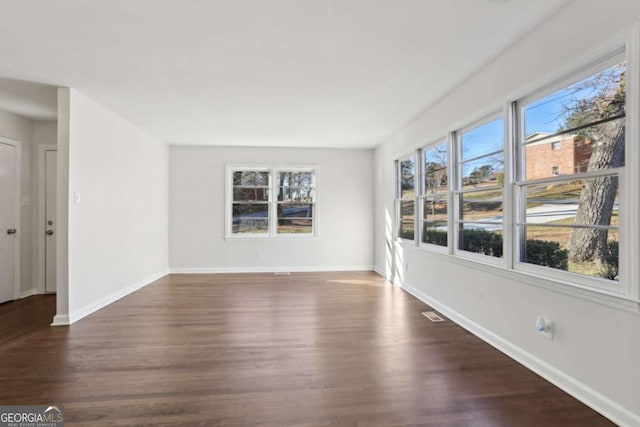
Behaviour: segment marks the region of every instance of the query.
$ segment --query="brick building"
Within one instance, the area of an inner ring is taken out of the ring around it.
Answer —
[[[582,137],[577,135],[560,135],[548,137],[550,134],[539,132],[527,136],[526,155],[527,168],[526,166],[526,180],[548,177],[554,175],[567,175],[586,171],[592,150],[592,141],[586,140]]]

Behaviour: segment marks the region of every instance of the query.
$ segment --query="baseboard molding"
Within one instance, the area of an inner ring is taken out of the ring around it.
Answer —
[[[585,404],[621,426],[640,426],[640,415],[632,412],[595,390],[523,349],[504,339],[414,287],[397,281],[400,287],[412,295],[440,312],[454,322],[542,377]]]
[[[38,295],[40,292],[37,290],[39,289],[28,289],[30,290],[22,291],[20,295],[20,299],[26,298],[34,295]]]
[[[374,271],[374,266],[370,265],[365,266],[327,266],[319,267],[315,266],[311,267],[246,267],[202,268],[170,268],[170,274],[219,274],[250,273],[265,273],[288,272],[322,272],[345,271]]]
[[[157,280],[169,274],[169,270],[164,270],[128,286],[120,289],[80,309],[74,311],[67,316],[54,316],[54,325],[72,324],[85,317],[144,287]],[[65,319],[66,317],[67,323],[62,323]]]
[[[392,277],[389,275],[385,269],[374,265],[373,270],[375,272],[389,281],[392,281]]]
[[[68,315],[55,315],[52,322],[51,326],[67,326],[70,324],[69,317]]]

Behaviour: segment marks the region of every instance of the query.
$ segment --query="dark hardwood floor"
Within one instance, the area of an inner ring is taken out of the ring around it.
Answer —
[[[280,275],[265,274],[229,275],[170,275],[69,327],[49,327],[55,303],[51,297],[36,297],[0,306],[3,338],[0,353],[0,404],[63,404],[67,425],[315,426],[589,426],[612,425],[606,419],[450,321],[433,324],[420,314],[428,307],[375,274],[351,272]],[[47,319],[34,328],[31,321],[45,312]],[[21,323],[26,330],[17,334]]]

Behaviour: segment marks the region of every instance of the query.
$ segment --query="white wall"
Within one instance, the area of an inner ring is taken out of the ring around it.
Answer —
[[[499,109],[514,96],[520,96],[553,73],[571,66],[593,52],[594,47],[640,20],[640,3],[635,0],[602,1],[598,0],[583,0],[573,2],[447,96],[431,107],[376,150],[375,157],[377,198],[375,204],[376,220],[375,261],[378,270],[392,276],[395,268],[403,286],[440,309],[477,334],[523,362],[617,422],[626,425],[640,425],[640,315],[541,288],[495,272],[480,270],[470,263],[455,263],[447,256],[431,255],[422,250],[392,242],[388,230],[393,211],[394,159],[445,135],[447,131],[465,124],[492,109]],[[543,339],[534,330],[535,316],[543,313],[553,319],[556,332],[553,342]],[[402,267],[406,262],[410,266],[406,272]]]
[[[168,270],[168,185],[169,149],[167,145],[131,123],[74,90],[65,89],[69,96],[69,120],[68,157],[69,161],[68,248],[68,287],[69,321],[72,322],[96,310],[166,274]],[[76,192],[80,194],[80,203],[73,203]],[[66,153],[59,148],[58,156]]]
[[[171,148],[170,225],[170,264],[172,271],[252,271],[369,269],[373,264],[373,150],[367,150],[199,147],[175,147]],[[318,232],[317,238],[299,240],[291,239],[281,240],[269,239],[242,241],[225,240],[225,164],[313,164],[318,166],[318,203],[316,211]],[[264,252],[264,259],[258,259],[257,251]]]

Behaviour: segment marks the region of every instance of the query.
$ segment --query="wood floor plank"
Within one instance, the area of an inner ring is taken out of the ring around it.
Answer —
[[[371,272],[325,273],[215,275],[170,275],[69,327],[48,327],[56,304],[51,297],[0,305],[0,319],[6,322],[0,338],[0,404],[63,404],[68,425],[330,426],[406,427],[413,426],[612,426],[608,420],[448,320],[432,324],[420,314],[427,306]],[[32,310],[48,314],[46,321],[24,314]],[[31,318],[20,331],[21,320]]]

